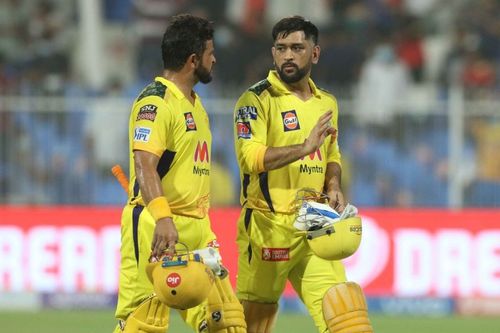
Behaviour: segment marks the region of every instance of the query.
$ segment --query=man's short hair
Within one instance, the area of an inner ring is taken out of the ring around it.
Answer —
[[[206,47],[206,42],[213,39],[214,30],[211,22],[203,18],[187,14],[180,14],[172,17],[164,33],[161,47],[162,51],[162,56],[164,69],[179,70],[183,67],[190,55],[195,54],[199,57],[201,57]]]
[[[318,43],[318,38],[319,34],[318,29],[313,23],[301,16],[290,16],[282,19],[273,26],[272,32],[272,36],[275,42],[278,37],[285,37],[294,32],[299,31],[303,31],[306,39],[312,39],[313,43],[316,44]]]

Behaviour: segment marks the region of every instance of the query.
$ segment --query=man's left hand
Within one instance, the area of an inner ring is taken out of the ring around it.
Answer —
[[[339,213],[341,213],[345,209],[346,203],[344,196],[341,190],[339,189],[333,189],[328,191],[329,203],[329,205]]]

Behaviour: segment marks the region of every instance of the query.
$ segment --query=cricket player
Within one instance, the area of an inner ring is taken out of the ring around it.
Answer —
[[[242,210],[239,218],[237,240],[239,253],[237,283],[237,295],[243,305],[249,332],[271,332],[277,311],[277,303],[288,279],[306,306],[319,332],[338,332],[340,326],[350,328],[344,332],[372,332],[361,287],[352,282],[346,283],[346,276],[343,264],[339,261],[324,260],[314,255],[303,238],[293,226],[295,209],[294,201],[297,191],[303,188],[310,188],[328,195],[330,206],[341,212],[346,204],[341,187],[341,157],[338,141],[338,106],[335,97],[316,86],[310,78],[312,65],[319,61],[318,30],[315,25],[301,17],[295,16],[282,19],[273,27],[272,34],[274,42],[272,49],[275,70],[271,70],[266,78],[249,88],[238,100],[234,112],[234,137],[236,154],[240,169]],[[334,320],[327,323],[326,318],[333,313]]]
[[[169,320],[169,309],[154,296],[152,284],[148,279],[145,269],[151,257],[158,260],[166,250],[171,254],[175,252],[177,243],[183,243],[191,250],[218,246],[215,235],[212,231],[208,215],[209,201],[209,184],[211,149],[211,135],[208,116],[198,96],[192,89],[197,82],[208,83],[212,80],[211,71],[215,62],[212,25],[207,20],[189,15],[180,15],[172,18],[163,37],[161,48],[164,67],[164,72],[143,90],[133,104],[129,122],[130,180],[128,204],[123,209],[121,225],[121,260],[118,302],[115,316],[120,321],[114,332],[166,332]],[[227,278],[218,278],[206,303],[181,313],[185,321],[197,332],[240,332],[246,332],[242,307],[236,298]],[[214,304],[220,304],[222,299],[233,310],[230,314],[218,309],[216,317],[210,311]],[[195,293],[197,285],[187,290]]]

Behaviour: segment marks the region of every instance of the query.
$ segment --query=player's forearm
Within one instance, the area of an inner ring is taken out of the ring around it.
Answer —
[[[142,197],[147,205],[151,200],[160,196],[163,196],[163,192],[160,179],[156,170],[150,170],[136,167],[136,174],[137,178],[141,191]]]
[[[161,183],[161,180],[156,170],[157,160],[155,164],[155,158],[143,152],[136,152],[134,156],[134,164],[136,175],[137,180],[139,184],[142,196],[147,205],[153,199],[164,195]]]
[[[325,179],[324,189],[326,193],[333,190],[340,190],[341,188],[341,167],[338,163],[332,162],[327,164]]]
[[[265,170],[271,170],[280,168],[293,162],[299,159],[308,154],[305,144],[298,144],[294,145],[280,147],[268,147],[264,156],[264,166]]]

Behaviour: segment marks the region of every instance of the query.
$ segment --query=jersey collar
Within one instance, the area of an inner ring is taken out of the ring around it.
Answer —
[[[270,70],[267,79],[276,90],[281,94],[291,94],[291,92],[280,79],[278,74],[276,70]],[[315,97],[321,97],[319,90],[314,83],[310,77],[308,81],[308,82],[311,89],[312,93]]]
[[[165,85],[168,89],[176,98],[180,100],[186,98],[184,94],[182,92],[176,85],[176,84],[169,80],[164,78],[165,77],[156,77],[155,80]],[[197,95],[196,98],[197,100]]]

